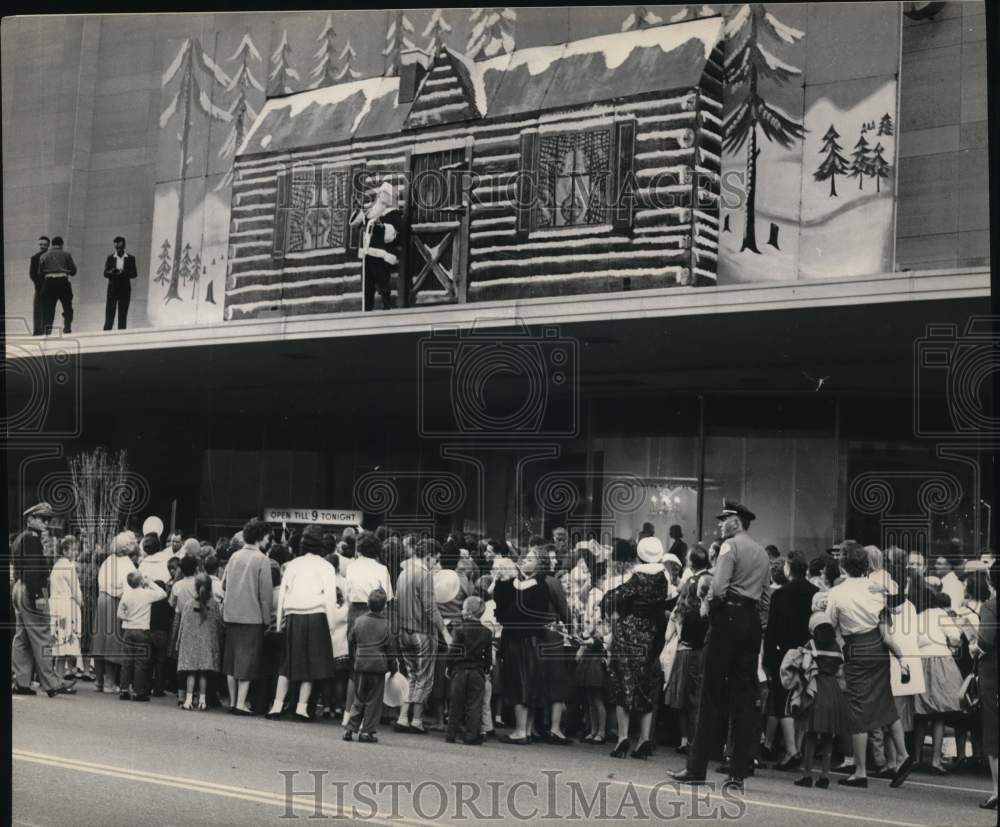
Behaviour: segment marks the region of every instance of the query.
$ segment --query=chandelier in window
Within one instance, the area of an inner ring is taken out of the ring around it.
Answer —
[[[693,489],[683,486],[671,487],[665,485],[653,488],[649,496],[649,514],[656,515],[672,516],[680,512],[683,508],[685,498]]]

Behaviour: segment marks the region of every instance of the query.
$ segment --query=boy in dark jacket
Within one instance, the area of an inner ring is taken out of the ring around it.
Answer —
[[[376,743],[378,739],[374,732],[381,717],[386,672],[396,672],[396,664],[388,622],[385,616],[386,594],[380,587],[370,593],[368,600],[369,611],[357,620],[348,638],[349,647],[353,656],[355,697],[343,741],[351,741],[355,732],[359,733],[358,742]]]
[[[449,650],[451,675],[449,717],[446,735],[446,742],[454,743],[464,718],[465,737],[463,742],[468,745],[482,744],[484,740],[480,733],[480,725],[486,676],[492,668],[492,632],[481,621],[485,608],[483,600],[476,596],[470,596],[463,601],[461,621],[452,628],[453,640]]]

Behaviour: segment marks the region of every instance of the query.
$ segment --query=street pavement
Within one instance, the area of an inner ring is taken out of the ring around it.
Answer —
[[[713,788],[678,788],[665,773],[684,764],[672,749],[661,747],[648,761],[610,759],[608,747],[508,746],[492,741],[477,747],[446,743],[441,732],[418,737],[383,731],[377,744],[344,743],[341,728],[328,720],[311,724],[230,716],[224,710],[183,712],[170,696],[144,704],[122,701],[82,685],[74,697],[13,697],[11,810],[16,827],[157,827],[199,825],[312,825],[334,820],[360,824],[459,824],[477,820],[532,824],[739,819],[740,825],[885,825],[892,827],[996,824],[996,813],[977,809],[989,791],[988,777],[960,774],[943,779],[914,773],[901,789],[891,790],[887,781],[871,780],[869,790],[837,788],[835,775],[831,790],[803,789],[791,784],[796,774],[766,770],[749,779],[744,796]]]

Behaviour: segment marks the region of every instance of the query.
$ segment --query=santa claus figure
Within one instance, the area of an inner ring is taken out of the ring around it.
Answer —
[[[374,307],[374,299],[376,290],[381,298],[383,310],[393,307],[391,296],[391,275],[399,260],[399,240],[402,218],[397,205],[397,199],[394,188],[390,182],[383,182],[377,191],[373,202],[366,211],[358,210],[352,221],[352,225],[365,225],[359,249],[359,257],[363,263],[362,277],[363,291],[363,311],[371,311]]]

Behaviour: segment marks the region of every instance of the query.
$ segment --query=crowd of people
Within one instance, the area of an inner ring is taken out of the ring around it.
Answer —
[[[727,628],[716,613],[718,578],[736,583],[742,559],[728,541],[688,547],[675,526],[667,550],[647,523],[636,538],[570,543],[565,528],[520,543],[453,533],[444,539],[357,528],[336,532],[311,524],[289,535],[254,517],[235,535],[215,543],[122,531],[107,550],[47,532],[51,509],[42,503],[26,512],[27,528],[13,543],[12,585],[17,621],[12,667],[15,694],[34,694],[32,678],[50,695],[73,694],[77,680],[139,703],[172,695],[183,711],[225,706],[232,715],[340,723],[344,741],[377,742],[379,726],[419,736],[440,730],[448,742],[477,745],[492,737],[505,744],[607,745],[613,758],[648,759],[658,747],[721,759],[724,773],[737,761],[742,728],[748,728],[754,747],[747,776],[766,764],[793,774],[797,786],[827,789],[834,771],[841,786],[866,788],[870,777],[890,778],[897,787],[914,768],[936,775],[990,769],[994,793],[979,806],[996,809],[997,761],[996,605],[998,566],[989,556],[968,560],[942,555],[928,568],[923,554],[847,541],[813,558],[769,546],[760,598],[740,604],[761,621],[760,651],[736,652],[740,663],[756,663],[754,715],[746,722],[726,708],[725,679],[712,673],[705,654],[713,635],[730,634],[738,650],[741,630]],[[724,724],[715,742],[704,744],[698,719],[706,707]],[[946,730],[952,731],[957,755],[946,765],[943,748]],[[691,758],[682,779],[698,784]],[[48,635],[36,627],[46,617]]]

